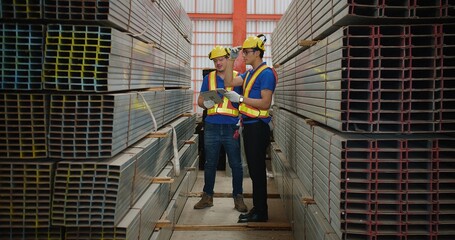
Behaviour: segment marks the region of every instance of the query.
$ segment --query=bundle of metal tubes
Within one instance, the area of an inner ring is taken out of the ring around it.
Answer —
[[[313,1],[300,0],[292,2],[273,34],[272,58],[279,77],[274,100],[273,120],[274,124],[273,167],[278,185],[284,195],[289,216],[294,223],[295,237],[301,239],[451,239],[454,235],[453,211],[450,206],[455,200],[451,194],[442,194],[455,191],[452,185],[455,168],[454,148],[455,144],[455,63],[455,11],[451,1],[345,1],[341,0]]]
[[[198,161],[194,138],[195,114],[190,114],[192,97],[190,60],[191,56],[191,21],[178,0],[145,1],[139,0],[84,0],[52,1],[46,0],[22,1],[0,0],[0,136],[0,196],[0,239],[150,239],[155,225],[169,206],[186,201],[187,193],[176,197],[171,194],[188,190],[197,173],[189,171]],[[154,183],[154,179],[159,177],[179,179],[173,183]],[[182,168],[179,175],[174,162],[181,162]],[[175,136],[177,144],[172,143]]]

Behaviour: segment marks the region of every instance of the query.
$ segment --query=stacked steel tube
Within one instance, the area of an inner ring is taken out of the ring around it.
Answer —
[[[43,25],[35,24],[1,23],[1,32],[0,41],[2,60],[1,65],[1,74],[2,78],[0,82],[0,89],[17,90],[42,90],[41,80],[43,59],[44,36],[45,30]]]
[[[332,231],[346,239],[373,239],[377,237],[416,235],[423,239],[434,237],[441,239],[449,239],[454,233],[451,227],[454,223],[451,219],[454,214],[451,206],[455,199],[450,193],[454,191],[453,181],[455,142],[455,138],[441,134],[428,135],[424,134],[402,135],[398,137],[392,134],[360,134],[336,132],[325,126],[312,125],[311,121],[286,110],[278,108],[274,110],[277,124],[276,133],[293,132],[296,140],[294,147],[282,148],[280,143],[284,139],[278,138],[275,148],[282,150],[282,156],[275,152],[276,158],[282,158],[277,163],[283,162],[288,163],[288,155],[294,155],[302,157],[288,167],[274,167],[280,176],[287,174],[287,169],[294,169],[298,177],[287,177],[291,179],[297,179],[297,184],[301,184],[302,189],[297,197],[314,199],[320,212],[332,226]],[[302,149],[312,152],[299,153]],[[285,124],[288,122],[295,122],[295,124]],[[282,143],[293,144],[287,141]]]
[[[101,234],[104,238],[131,239],[135,233],[141,239],[149,239],[153,229],[151,223],[159,219],[170,201],[171,188],[165,184],[152,184],[152,180],[169,164],[175,152],[182,148],[192,136],[196,117],[186,113],[191,110],[190,67],[191,22],[178,0],[154,1],[131,0],[113,1],[108,0],[58,1],[43,0],[31,1],[16,1],[6,0],[0,2],[0,72],[0,134],[5,134],[0,141],[0,164],[3,172],[1,194],[3,201],[0,214],[0,239],[97,239]],[[185,158],[177,160],[194,162],[194,153],[185,153]],[[134,211],[149,214],[140,216],[133,215]],[[173,144],[174,133],[172,127],[178,142]],[[49,162],[50,169],[42,167]],[[187,175],[184,168],[181,175]],[[37,162],[41,163],[36,171]]]
[[[195,179],[191,181],[190,176],[194,176],[193,171],[189,172],[183,172],[177,177],[173,165],[167,165],[157,177],[166,178],[167,176],[176,180],[168,184],[149,184],[140,197],[131,207],[125,215],[115,227],[105,227],[94,224],[87,226],[80,225],[66,227],[65,239],[97,239],[101,238],[114,239],[149,239],[149,237],[155,229],[154,227],[164,211],[163,207],[169,207],[162,202],[169,202],[171,208],[175,208],[176,214],[182,210],[188,196],[188,192],[194,183]],[[185,168],[197,166],[197,134],[190,139],[191,142],[182,147],[179,152],[179,159],[182,168]],[[173,225],[178,220],[178,216],[171,216]],[[136,170],[140,170],[140,166],[136,164]],[[150,177],[138,176],[141,178],[147,178],[151,181]],[[171,198],[179,204],[172,203]]]
[[[295,236],[304,239],[451,239],[455,236],[452,205],[455,199],[450,193],[455,190],[451,185],[454,173],[455,119],[455,103],[454,6],[450,1],[370,1],[349,1],[294,1],[273,34],[273,56],[279,78],[275,94],[274,122],[275,152],[274,158],[279,162],[273,166],[284,196],[294,195],[292,200],[285,196],[286,206],[294,206],[288,214],[294,224]],[[285,173],[292,170],[296,175]]]
[[[276,101],[281,106],[341,131],[356,132],[396,132],[407,133],[430,132],[454,132],[455,109],[449,104],[455,100],[453,93],[455,88],[454,77],[455,67],[453,63],[454,57],[455,24],[437,24],[435,25],[405,25],[347,26],[335,32],[300,54],[290,61],[283,64],[282,77],[282,84],[278,89]]]
[[[300,46],[300,40],[322,40],[342,26],[362,24],[393,24],[432,23],[451,22],[455,14],[451,0],[408,0],[398,1],[380,0],[374,1],[354,0],[350,1],[344,0],[324,0],[318,1],[294,0],[290,5],[282,18],[273,34],[274,42],[272,49],[272,55],[275,63],[280,64],[285,62],[293,58],[307,48],[306,45]]]

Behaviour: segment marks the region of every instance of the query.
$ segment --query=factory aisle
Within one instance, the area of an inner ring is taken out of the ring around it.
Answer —
[[[269,209],[269,221],[265,223],[236,223],[240,213],[234,209],[234,202],[230,195],[232,190],[231,183],[231,178],[223,171],[218,171],[215,186],[214,207],[198,210],[193,209],[193,206],[199,201],[204,182],[203,174],[203,170],[201,170],[184,208],[173,234],[171,240],[276,240],[293,240],[291,226],[285,212],[273,178],[268,178],[268,191],[269,197],[268,201]],[[244,187],[245,203],[250,210],[252,206],[251,192],[252,193],[251,181],[249,177],[244,177]]]

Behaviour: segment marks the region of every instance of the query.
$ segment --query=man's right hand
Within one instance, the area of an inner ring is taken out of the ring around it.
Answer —
[[[203,103],[204,107],[207,109],[212,108],[215,104],[216,103],[212,100],[205,100]]]
[[[234,47],[229,50],[231,50],[230,53],[230,60],[236,60],[240,52],[241,48],[239,45],[238,47]]]

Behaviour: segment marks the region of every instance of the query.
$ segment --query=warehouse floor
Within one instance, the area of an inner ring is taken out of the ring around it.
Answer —
[[[198,210],[193,209],[194,204],[200,200],[199,196],[203,188],[204,183],[203,170],[199,171],[197,180],[191,192],[194,196],[189,198],[186,204],[173,234],[171,240],[211,240],[215,239],[220,240],[293,240],[291,225],[287,218],[274,181],[271,177],[268,181],[268,191],[269,197],[268,201],[269,209],[269,221],[266,223],[236,223],[240,213],[235,210],[233,200],[229,195],[232,191],[231,182],[231,178],[223,171],[218,171],[215,186],[214,207]],[[251,193],[252,193],[251,181],[249,177],[244,177],[244,185],[245,202],[248,207],[252,207]]]

